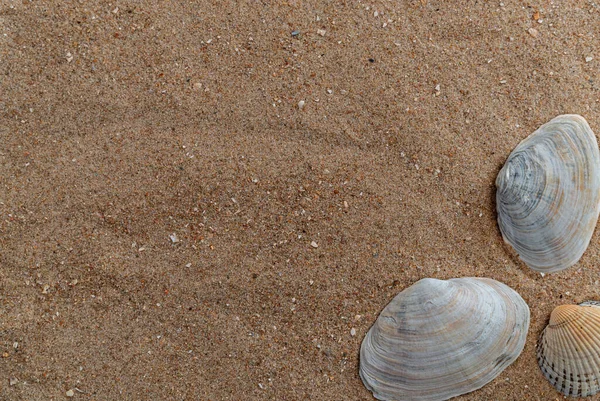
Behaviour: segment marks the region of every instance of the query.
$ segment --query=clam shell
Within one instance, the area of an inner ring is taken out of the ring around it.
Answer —
[[[558,391],[569,396],[584,397],[596,394],[600,389],[600,307],[598,302],[590,301],[577,305],[564,305],[556,307],[551,314],[549,323],[540,336],[537,347],[537,359],[543,374]]]
[[[367,388],[380,400],[444,400],[478,389],[492,380],[518,357],[524,346],[529,323],[529,308],[519,294],[507,286],[491,279],[479,278],[460,278],[448,280],[423,279],[398,294],[384,309],[364,338],[360,351],[360,377]]]
[[[497,192],[496,197],[499,226],[505,242],[511,245],[530,268],[545,273],[558,271],[571,266],[579,260],[590,242],[600,211],[600,154],[595,135],[583,117],[576,115],[561,115],[546,123],[519,144],[511,153],[496,179]]]

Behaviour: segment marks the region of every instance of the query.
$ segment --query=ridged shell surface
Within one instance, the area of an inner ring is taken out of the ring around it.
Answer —
[[[496,197],[499,226],[505,241],[515,249],[521,258],[530,268],[544,273],[562,270],[575,264],[583,254],[591,239],[600,211],[600,154],[595,135],[583,117],[576,115],[561,115],[546,123],[519,144],[509,156],[496,179],[497,192]]]
[[[540,336],[537,347],[537,359],[543,374],[558,391],[568,396],[583,397],[594,395],[600,391],[600,307],[598,302],[590,301],[577,305],[563,305],[555,308],[551,314],[549,323]]]
[[[360,349],[360,377],[367,388],[380,400],[443,400],[476,390],[492,380],[518,357],[524,346],[529,324],[529,308],[519,294],[507,286],[491,279],[479,278],[460,278],[448,280],[423,279],[398,294],[384,309],[366,335]]]

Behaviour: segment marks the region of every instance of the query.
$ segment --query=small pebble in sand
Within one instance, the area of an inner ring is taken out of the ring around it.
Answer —
[[[299,34],[300,36],[300,32],[299,30],[295,30],[293,31],[292,31],[291,35],[294,37],[298,36]]]
[[[317,34],[321,36],[325,36],[326,32],[326,30],[322,29],[318,29],[317,32]]]
[[[586,64],[588,62],[590,62],[594,59],[592,58],[594,57],[589,56],[585,57]]]
[[[298,103],[298,107],[301,111],[303,109],[305,105],[305,101],[304,100],[300,100]]]
[[[318,248],[318,244],[314,241],[312,241],[310,245],[314,248]]]
[[[260,389],[264,389],[266,387],[261,383],[259,383],[258,386]]]
[[[173,233],[169,235],[169,237],[172,243],[176,243],[180,241],[179,240],[176,234],[177,233]]]
[[[67,397],[74,397],[74,391],[71,389],[67,391],[66,394]]]
[[[73,59],[73,57],[71,53],[69,51],[66,55],[67,62],[70,63]]]
[[[355,336],[356,334],[356,330],[355,328],[351,328],[350,333],[351,336]]]
[[[333,90],[331,89],[327,89],[327,93],[330,94],[334,93],[333,92]]]
[[[16,378],[10,378],[9,381],[9,385],[12,386],[16,385],[18,383],[18,379]]]
[[[534,28],[530,28],[529,27],[528,32],[531,36],[535,38],[538,37],[539,32]]]

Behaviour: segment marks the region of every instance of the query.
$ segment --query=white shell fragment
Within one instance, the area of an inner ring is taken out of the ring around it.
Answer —
[[[530,315],[528,306],[516,292],[502,283],[487,278],[459,278],[446,281],[426,278],[419,281],[396,296],[384,309],[363,340],[360,352],[360,377],[367,388],[380,400],[443,400],[476,390],[492,380],[518,357],[524,346],[529,324]]]
[[[543,374],[558,391],[569,396],[584,397],[596,394],[600,389],[600,307],[598,302],[590,301],[577,305],[564,305],[556,307],[551,314],[549,323],[540,336],[537,347],[537,359]]]
[[[543,125],[517,146],[509,156],[496,178],[498,223],[505,242],[511,245],[527,265],[534,270],[545,273],[559,271],[574,265],[584,253],[591,239],[600,211],[600,154],[595,136],[583,117],[576,115],[561,115]]]

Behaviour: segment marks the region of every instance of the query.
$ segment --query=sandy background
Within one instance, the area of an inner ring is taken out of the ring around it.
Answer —
[[[600,7],[592,1],[493,2],[477,1],[116,1],[0,1],[0,400],[62,400],[71,388],[80,400],[372,400],[357,374],[359,344],[380,311],[398,292],[424,277],[478,276],[499,279],[519,292],[531,307],[532,319],[526,348],[518,360],[484,388],[458,400],[551,400],[564,398],[545,381],[535,362],[535,341],[555,305],[598,298],[600,244],[597,232],[580,262],[572,269],[542,278],[522,264],[502,239],[496,224],[494,178],[508,155],[521,139],[558,114],[581,113],[599,134]]]

